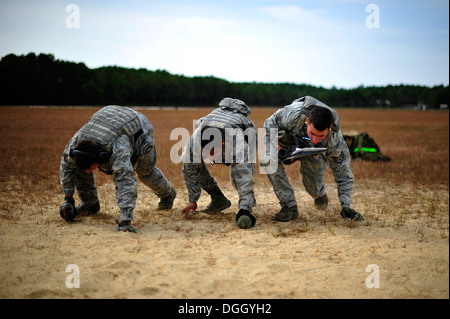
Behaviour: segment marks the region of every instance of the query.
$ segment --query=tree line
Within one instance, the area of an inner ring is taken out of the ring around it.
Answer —
[[[5,55],[0,61],[0,105],[87,105],[102,106],[111,104],[135,106],[216,106],[223,97],[232,97],[241,99],[251,106],[283,106],[304,95],[311,95],[333,107],[400,107],[418,105],[424,105],[428,108],[439,108],[441,104],[449,104],[449,86],[440,85],[432,87],[413,85],[388,85],[383,87],[371,86],[361,86],[351,89],[318,87],[306,84],[280,83],[246,83],[232,82],[211,76],[197,76],[193,77],[171,74],[164,70],[137,69],[112,66],[90,69],[83,63],[58,60],[51,54],[30,54],[17,56],[13,54]]]

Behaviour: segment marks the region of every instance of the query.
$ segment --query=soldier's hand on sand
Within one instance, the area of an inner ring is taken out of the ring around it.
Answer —
[[[254,226],[256,222],[256,219],[249,211],[242,209],[241,208],[236,216],[236,225],[242,229],[246,229]]]
[[[74,197],[68,196],[65,197],[65,202],[61,205],[59,210],[60,216],[68,222],[73,221],[78,214],[78,210],[75,206],[75,202],[73,198]]]
[[[194,214],[196,214],[197,204],[196,202],[189,202],[189,204],[184,208],[182,212],[184,216],[187,216],[191,211]]]

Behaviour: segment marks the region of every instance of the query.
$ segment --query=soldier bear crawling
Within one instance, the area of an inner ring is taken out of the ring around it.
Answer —
[[[95,214],[100,210],[100,206],[94,179],[93,171],[97,168],[105,174],[112,175],[116,188],[116,197],[120,211],[120,219],[118,231],[137,232],[131,225],[132,216],[137,197],[137,183],[135,171],[141,181],[153,191],[156,196],[160,198],[158,209],[164,210],[171,209],[177,192],[162,172],[155,166],[157,157],[153,136],[153,127],[149,120],[142,114],[130,108],[112,105],[103,108],[96,112],[89,120],[73,137],[68,143],[63,153],[60,164],[60,181],[65,198],[65,202],[60,206],[60,215],[67,221],[73,221],[77,215]],[[74,194],[76,188],[81,204],[75,208]]]
[[[300,171],[305,189],[314,200],[315,207],[320,210],[325,210],[328,206],[328,198],[324,181],[324,177],[329,164],[334,175],[342,210],[340,214],[344,218],[363,220],[363,216],[359,213],[350,208],[354,178],[350,166],[351,159],[348,147],[341,133],[339,126],[339,117],[335,110],[309,95],[295,100],[290,104],[278,110],[264,122],[264,127],[267,132],[264,140],[266,149],[274,142],[268,135],[269,129],[277,129],[281,138],[277,142],[282,147],[290,147],[294,145],[301,147],[313,147],[328,148],[324,153],[297,159],[301,162]],[[273,173],[267,173],[268,178],[281,205],[281,209],[273,218],[278,221],[285,222],[297,218],[299,214],[293,188],[290,183],[284,167],[294,162],[278,161],[278,169]],[[260,166],[266,165],[262,161]]]
[[[256,204],[254,189],[255,182],[253,177],[255,172],[255,161],[250,160],[256,151],[257,130],[254,124],[248,117],[251,112],[250,108],[242,100],[224,97],[217,108],[197,122],[194,132],[186,145],[182,156],[183,162],[182,169],[188,192],[189,202],[182,212],[185,216],[190,212],[196,213],[197,203],[203,188],[211,197],[211,202],[202,212],[210,214],[216,213],[230,207],[231,203],[224,195],[205,164],[204,159],[210,159],[212,163],[219,163],[230,166],[229,172],[232,185],[237,189],[239,197],[239,210],[236,216],[236,223],[241,228],[248,228],[255,225],[256,220],[252,213],[252,209]]]

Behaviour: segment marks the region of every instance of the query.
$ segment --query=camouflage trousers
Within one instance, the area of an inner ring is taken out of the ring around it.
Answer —
[[[140,181],[152,190],[155,195],[159,198],[163,198],[168,196],[173,188],[168,180],[158,167],[156,167],[157,158],[156,151],[153,145],[151,146],[147,146],[142,155],[140,156],[135,165],[135,171]],[[87,205],[92,205],[98,202],[98,196],[93,173],[88,174],[83,170],[78,170],[76,177],[76,188],[81,202]],[[120,196],[116,186],[117,201],[121,209],[120,213],[122,221],[127,220],[131,220],[133,211],[137,197],[137,183],[135,182],[125,185],[121,182],[121,187],[125,187],[127,189],[121,191]]]
[[[328,165],[327,159],[322,155],[318,155],[309,157],[300,160],[300,173],[302,177],[302,181],[306,191],[314,199],[322,196],[326,194],[326,187],[324,182],[324,178]],[[282,207],[292,207],[297,205],[294,189],[290,183],[283,164],[279,161],[277,171],[273,174],[268,174],[268,178],[272,185],[279,202]]]
[[[235,164],[231,164],[229,173],[231,183],[238,192],[239,200],[239,209],[248,210],[246,211],[252,212],[252,207],[256,206],[256,201],[254,191],[255,182],[253,177],[255,173],[255,165],[247,163],[237,163]]]
[[[239,209],[243,209],[252,212],[252,207],[256,206],[256,201],[254,191],[255,182],[253,177],[255,172],[255,165],[246,163],[234,163],[230,165],[229,173],[232,186],[238,191],[239,201]],[[210,173],[204,162],[201,166],[199,174],[200,178],[200,186],[208,193],[219,185]]]

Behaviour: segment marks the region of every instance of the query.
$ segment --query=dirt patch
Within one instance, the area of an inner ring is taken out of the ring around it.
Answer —
[[[290,223],[278,223],[271,218],[279,209],[275,195],[268,185],[257,185],[256,227],[246,230],[239,229],[234,222],[237,209],[238,194],[226,183],[221,183],[224,192],[233,204],[228,210],[215,215],[198,214],[183,219],[181,211],[187,200],[186,190],[179,188],[174,210],[163,212],[156,210],[157,198],[139,182],[139,196],[134,215],[134,224],[141,232],[137,234],[117,233],[115,221],[119,216],[112,183],[105,183],[98,188],[102,209],[96,216],[84,217],[69,225],[59,217],[60,194],[39,203],[31,201],[11,204],[0,208],[0,282],[0,298],[449,298],[449,204],[448,187],[431,189],[409,185],[382,185],[374,181],[356,184],[353,199],[355,209],[363,214],[366,219],[363,223],[340,219],[336,187],[328,186],[330,206],[326,212],[314,210],[313,200],[299,186],[296,193],[301,217]],[[66,272],[68,265],[77,265],[80,276],[80,288],[67,288],[66,281],[73,271]],[[199,207],[207,206],[209,199],[204,192],[199,202]],[[380,287],[367,288],[374,285],[377,279]]]

